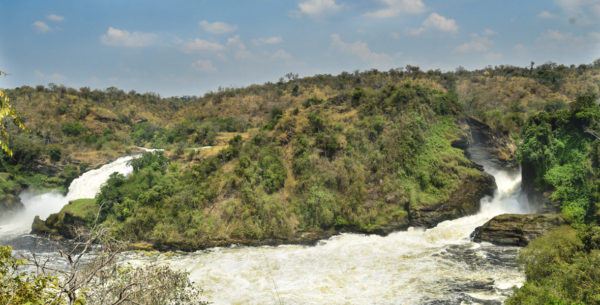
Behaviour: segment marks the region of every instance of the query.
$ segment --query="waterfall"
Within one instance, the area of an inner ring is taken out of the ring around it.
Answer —
[[[316,246],[286,245],[279,246],[214,248],[204,251],[148,256],[134,252],[127,252],[121,257],[122,261],[137,264],[158,263],[189,272],[191,280],[204,290],[204,296],[216,304],[500,304],[512,292],[511,287],[520,285],[525,279],[515,262],[519,248],[495,246],[488,243],[474,243],[468,237],[473,230],[495,216],[504,213],[529,213],[528,204],[520,189],[521,174],[500,169],[492,163],[480,162],[486,172],[494,176],[498,187],[494,196],[482,198],[480,211],[476,214],[440,223],[432,229],[413,228],[384,236],[356,234],[341,234],[319,242]],[[112,172],[127,174],[132,170],[128,163],[134,156],[119,159],[96,170],[90,171],[73,181],[66,195],[54,192],[37,195],[26,192],[20,195],[26,207],[20,216],[12,219],[6,224],[1,224],[0,237],[27,233],[35,215],[45,218],[51,213],[58,212],[69,200],[93,197]]]
[[[415,228],[385,236],[354,234],[342,234],[320,242],[315,246],[283,245],[279,246],[215,248],[190,254],[164,255],[149,257],[130,252],[126,260],[137,263],[152,261],[169,265],[174,268],[190,272],[190,278],[204,290],[204,295],[215,304],[482,304],[500,304],[512,292],[511,287],[520,285],[524,278],[515,261],[519,248],[494,246],[488,243],[473,243],[469,237],[471,232],[494,216],[504,213],[528,213],[528,205],[520,190],[520,173],[500,170],[484,162],[484,169],[494,176],[498,187],[493,197],[482,198],[481,210],[477,214],[439,223],[436,227],[427,230]]]
[[[31,225],[35,216],[39,216],[42,219],[46,219],[50,214],[59,212],[63,206],[72,200],[84,198],[94,198],[102,186],[113,172],[117,172],[126,175],[132,172],[132,168],[129,164],[130,160],[138,156],[139,154],[120,158],[97,169],[91,170],[83,174],[72,182],[66,195],[56,191],[39,194],[28,190],[22,192],[19,196],[25,208],[10,219],[3,220],[0,224],[0,238],[10,238],[29,233],[31,230]]]

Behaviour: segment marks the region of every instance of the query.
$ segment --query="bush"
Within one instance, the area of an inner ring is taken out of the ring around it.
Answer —
[[[81,123],[77,122],[66,122],[62,124],[62,131],[65,135],[70,136],[78,136],[82,134],[86,131],[86,129]]]
[[[48,153],[50,157],[51,161],[55,162],[60,161],[62,155],[62,151],[59,147],[53,146],[48,149]]]

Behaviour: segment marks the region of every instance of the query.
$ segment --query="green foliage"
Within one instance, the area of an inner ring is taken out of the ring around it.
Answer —
[[[566,218],[580,223],[593,220],[593,211],[594,205],[591,200],[594,196],[594,184],[599,174],[590,164],[589,160],[593,158],[593,148],[599,140],[585,132],[600,119],[600,109],[595,103],[595,95],[591,96],[580,96],[571,106],[571,110],[563,110],[550,114],[544,112],[531,117],[525,125],[523,132],[523,142],[518,151],[518,156],[524,167],[533,169],[536,186],[542,190],[552,190],[552,199],[562,206],[563,213]]]
[[[159,171],[164,172],[169,162],[169,159],[165,157],[163,151],[151,151],[149,152],[144,152],[140,158],[136,158],[130,161],[130,163],[134,171],[137,172],[145,168],[150,168],[154,171]]]
[[[19,129],[23,130],[27,130],[21,121],[19,116],[13,107],[8,97],[4,91],[0,90],[0,149],[4,152],[10,156],[12,156],[13,153],[9,146],[10,144],[10,137],[6,126],[5,119],[12,119],[15,126]],[[6,73],[0,71],[0,76],[6,76]]]
[[[331,191],[321,187],[312,187],[308,193],[299,209],[304,216],[306,226],[310,228],[329,228],[333,226],[335,217],[335,212],[334,210],[337,205],[335,197],[331,192]]]
[[[461,151],[449,144],[460,133],[454,122],[455,97],[411,82],[378,90],[360,93],[359,111],[366,111],[358,118],[355,110],[344,103],[334,104],[311,101],[310,108],[296,114],[273,108],[269,124],[278,125],[292,117],[306,132],[297,134],[295,128],[260,128],[245,141],[240,135],[231,138],[227,146],[212,155],[202,158],[186,169],[175,163],[169,166],[161,152],[144,153],[141,158],[131,161],[135,171],[128,178],[113,174],[97,197],[97,205],[101,206],[100,221],[114,229],[112,234],[122,239],[150,241],[158,248],[194,249],[223,241],[240,240],[246,242],[268,238],[288,238],[300,231],[318,231],[344,227],[367,231],[375,230],[393,220],[400,221],[407,218],[406,203],[426,205],[446,200],[459,186],[462,178],[481,173],[472,169]],[[194,125],[186,123],[170,130],[179,130],[172,135],[188,134]],[[279,142],[281,132],[291,133],[290,141]],[[346,115],[355,115],[347,124],[338,120]]]
[[[70,136],[74,136],[74,137],[78,136],[82,134],[86,131],[86,129],[81,123],[76,121],[77,122],[64,122],[62,125],[62,131],[65,135]]]
[[[307,108],[313,105],[318,105],[323,103],[324,101],[321,99],[317,97],[311,97],[307,99],[303,102],[304,109],[305,108]]]
[[[29,304],[33,305],[60,304],[65,304],[58,296],[58,289],[55,277],[40,275],[35,275],[19,270],[19,266],[25,265],[26,261],[17,259],[12,256],[12,250],[10,246],[7,247],[0,245],[0,292],[0,304]]]
[[[50,157],[51,161],[56,162],[60,161],[60,160],[62,156],[62,149],[58,147],[54,146],[48,148],[48,153]]]
[[[578,237],[577,231],[567,226],[558,228],[544,236],[537,238],[521,251],[520,261],[525,264],[525,270],[527,281],[516,293],[505,302],[509,305],[514,304],[597,304],[600,300],[600,251],[596,250],[584,251],[585,245]]]

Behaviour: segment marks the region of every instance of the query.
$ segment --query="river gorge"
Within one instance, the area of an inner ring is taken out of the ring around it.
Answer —
[[[470,149],[471,156],[483,165],[485,171],[495,178],[497,189],[492,197],[487,196],[482,199],[480,211],[473,215],[442,222],[430,229],[411,228],[384,236],[344,233],[319,242],[315,245],[287,245],[254,247],[236,246],[215,248],[189,253],[148,255],[132,251],[123,254],[121,261],[137,264],[158,263],[189,272],[191,280],[203,289],[206,298],[217,304],[500,304],[525,278],[515,262],[519,247],[506,247],[472,242],[469,234],[494,216],[505,213],[526,213],[531,211],[526,198],[521,191],[521,176],[519,171],[503,169],[497,164],[480,159],[487,156],[482,150]],[[26,207],[22,213],[1,224],[0,236],[2,243],[14,245],[16,253],[26,253],[32,245],[24,240],[37,238],[27,234],[34,216],[45,217],[60,210],[69,200],[93,197],[112,172],[127,174],[132,170],[128,162],[136,156],[128,156],[86,173],[72,182],[66,196],[55,191],[42,194],[21,193],[21,199]]]

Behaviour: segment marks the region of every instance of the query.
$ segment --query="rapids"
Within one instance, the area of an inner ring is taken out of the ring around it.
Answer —
[[[136,263],[158,262],[167,264],[177,269],[188,271],[191,279],[204,290],[204,296],[216,304],[500,304],[512,292],[511,287],[520,285],[525,278],[515,263],[519,248],[495,246],[487,243],[471,243],[469,236],[473,230],[494,216],[504,213],[529,213],[526,198],[520,192],[520,171],[512,173],[494,168],[491,164],[484,164],[485,170],[494,176],[498,187],[493,197],[482,198],[480,212],[474,215],[440,223],[436,227],[426,230],[415,228],[385,236],[353,234],[341,234],[320,242],[315,246],[283,245],[279,246],[215,248],[190,254],[162,255],[151,257],[129,252],[127,260]]]
[[[526,198],[520,191],[520,172],[503,170],[498,166],[479,158],[476,151],[470,152],[484,166],[484,170],[494,176],[498,187],[493,197],[482,198],[480,212],[474,215],[443,222],[428,230],[413,228],[385,236],[354,234],[341,234],[320,242],[314,246],[291,245],[252,247],[235,246],[188,253],[149,255],[133,252],[124,253],[120,261],[136,264],[158,263],[189,272],[191,280],[204,290],[204,296],[215,304],[500,304],[512,292],[511,287],[519,286],[525,279],[515,262],[519,248],[495,246],[487,243],[474,243],[468,237],[474,229],[496,215],[504,213],[530,213]],[[121,158],[96,170],[90,171],[73,181],[66,196],[56,192],[41,194],[22,193],[21,198],[26,207],[22,214],[1,225],[0,239],[22,236],[7,243],[17,246],[29,231],[34,215],[44,218],[60,209],[72,199],[94,197],[109,175],[115,171],[126,174],[132,170],[128,163],[133,156]]]

